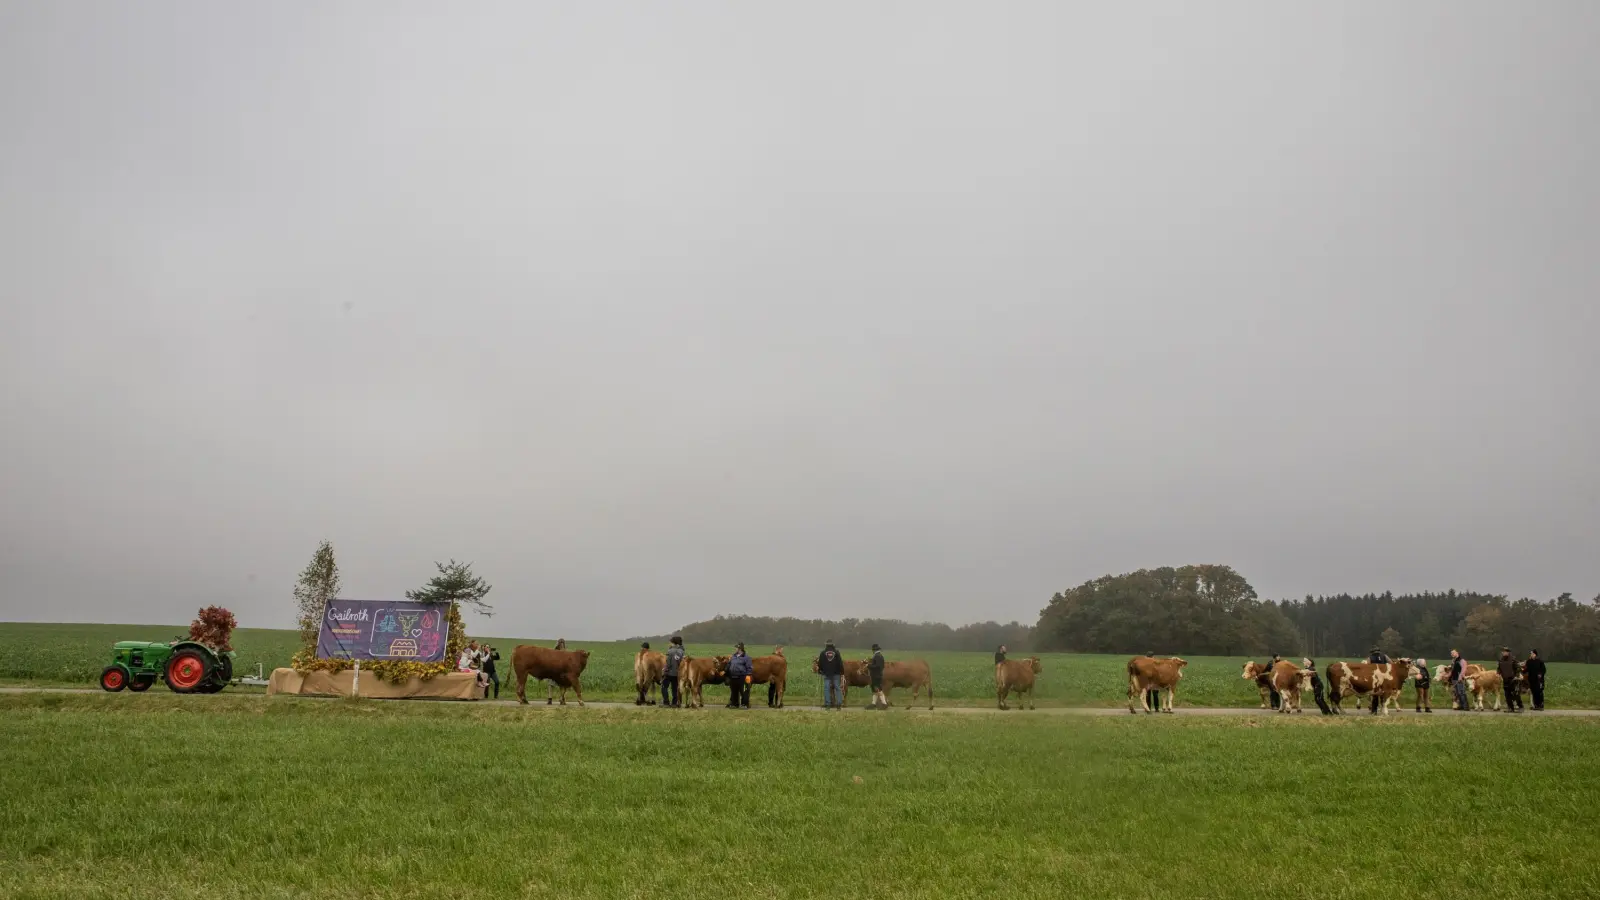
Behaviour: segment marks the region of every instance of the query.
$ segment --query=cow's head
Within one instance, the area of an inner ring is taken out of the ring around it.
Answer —
[[[784,657],[783,649],[784,649],[782,645],[777,645],[774,649],[773,655],[779,657]]]
[[[1248,661],[1244,664],[1241,677],[1245,680],[1250,681],[1254,681],[1266,672],[1266,667],[1253,661]]]
[[[1038,674],[1042,672],[1042,664],[1039,658],[1035,656],[1031,656],[1026,659],[1030,665],[1031,670],[1034,674]]]
[[[811,669],[814,674],[820,674],[820,658],[813,658]]]
[[[1434,679],[1442,682],[1448,679],[1450,667],[1444,664],[1439,664],[1434,667],[1433,676]]]
[[[584,666],[586,665],[590,655],[590,651],[586,650],[574,651],[574,654]]]

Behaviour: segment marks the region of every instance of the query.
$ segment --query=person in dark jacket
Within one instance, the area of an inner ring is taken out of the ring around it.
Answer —
[[[1465,672],[1466,661],[1457,649],[1451,649],[1451,661],[1447,676],[1447,682],[1452,694],[1454,708],[1460,711],[1466,711],[1470,709]]]
[[[885,664],[885,659],[878,644],[874,642],[871,647],[872,653],[868,666],[870,685],[873,695],[872,708],[878,710],[888,709],[888,704],[883,692],[883,675]]]
[[[496,648],[486,646],[480,651],[481,667],[482,674],[492,683],[494,699],[498,699],[498,692],[501,680],[498,678],[496,661],[501,658]],[[489,689],[486,685],[485,692],[486,699],[489,693]]]
[[[1507,712],[1519,713],[1523,711],[1523,707],[1517,682],[1519,673],[1518,665],[1509,648],[1502,648],[1501,654],[1497,667],[1497,671],[1502,680],[1502,688],[1506,704]]]
[[[1416,712],[1425,712],[1431,714],[1431,674],[1428,669],[1426,658],[1418,658],[1412,662],[1413,671],[1413,679],[1416,692]]]
[[[1145,697],[1146,708],[1159,712],[1161,708],[1160,705],[1160,696],[1161,692],[1159,688],[1152,688],[1147,690]],[[1148,658],[1155,659],[1155,651],[1149,651],[1144,655]]]
[[[1531,693],[1534,711],[1544,711],[1544,692],[1546,672],[1546,665],[1540,656],[1538,649],[1532,649],[1523,666],[1524,673]]]
[[[1279,709],[1281,702],[1281,697],[1275,686],[1273,674],[1276,664],[1281,661],[1279,654],[1274,653],[1266,665],[1267,686],[1269,691],[1271,709]]]
[[[994,655],[994,661],[997,667],[1006,660],[1008,650],[1005,645],[1000,645]]]
[[[1323,714],[1329,715],[1334,713],[1326,699],[1324,685],[1317,671],[1314,660],[1307,658],[1302,658],[1303,669],[1308,675],[1311,683],[1315,701]]]
[[[823,689],[824,709],[842,709],[841,681],[844,668],[844,659],[830,639],[816,660],[816,670],[823,679]]]
[[[1382,652],[1380,648],[1374,647],[1371,651],[1368,662],[1374,664],[1388,664],[1390,661],[1386,654]],[[1371,704],[1371,713],[1376,715],[1380,702],[1383,702],[1375,690],[1372,695]]]
[[[749,709],[750,680],[753,673],[753,666],[741,641],[736,647],[726,666],[726,674],[730,689],[730,701],[727,708],[734,709]]]
[[[670,640],[668,649],[665,654],[665,661],[661,689],[663,706],[678,707],[682,704],[679,690],[679,673],[685,653],[681,636],[673,636]],[[669,692],[672,699],[668,699]]]

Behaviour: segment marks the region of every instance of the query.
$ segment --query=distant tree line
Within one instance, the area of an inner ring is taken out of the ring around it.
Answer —
[[[1301,642],[1294,625],[1275,604],[1259,600],[1252,585],[1226,565],[1193,565],[1142,570],[1095,579],[1054,595],[1035,627],[1035,643],[1039,649],[1078,652],[1179,655],[1253,655],[1265,652],[1293,653]]]
[[[983,622],[953,628],[943,623],[911,623],[896,619],[853,619],[833,620],[719,615],[713,619],[692,623],[675,632],[690,643],[731,644],[741,641],[751,645],[777,645],[820,648],[826,641],[833,640],[842,648],[865,648],[876,642],[891,649],[909,651],[968,650],[992,650],[1003,643],[1014,650],[1030,649],[1032,627],[1018,622],[1009,623]],[[635,640],[665,641],[667,635]]]

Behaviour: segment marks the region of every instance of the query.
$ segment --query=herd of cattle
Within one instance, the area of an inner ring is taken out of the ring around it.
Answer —
[[[581,677],[591,654],[586,650],[562,650],[530,645],[519,645],[512,654],[518,701],[527,703],[526,680],[547,681],[560,692],[560,703],[565,706],[567,690],[571,689],[582,707]],[[679,664],[678,684],[685,706],[704,706],[703,687],[725,684],[728,656],[684,657]],[[1042,665],[1036,656],[1020,660],[1008,660],[996,664],[996,685],[999,708],[1008,709],[1007,698],[1012,694],[1033,708],[1033,689]],[[924,660],[886,661],[881,678],[886,698],[893,689],[910,689],[914,705],[925,690],[929,709],[933,709],[933,688],[930,668]],[[752,657],[751,685],[768,685],[768,704],[782,708],[787,687],[788,664],[781,645],[771,655]],[[642,649],[635,655],[634,672],[638,704],[653,703],[664,677],[666,658],[662,652]],[[850,687],[865,688],[871,683],[868,660],[846,661],[841,684],[846,704]],[[815,658],[810,666],[815,674],[819,667]],[[546,703],[554,703],[554,690]]]
[[[1327,666],[1328,701],[1334,713],[1343,713],[1342,702],[1351,697],[1377,699],[1380,713],[1387,714],[1392,707],[1397,710],[1402,689],[1406,681],[1413,676],[1413,659],[1403,658],[1383,663],[1337,661]],[[1262,709],[1268,708],[1271,694],[1275,692],[1280,696],[1279,713],[1297,713],[1301,711],[1301,694],[1313,690],[1314,670],[1288,661],[1279,661],[1269,666],[1251,661],[1245,664],[1241,677],[1256,682],[1262,698]],[[1504,685],[1502,676],[1497,671],[1468,663],[1463,668],[1463,678],[1474,709],[1484,710],[1486,695],[1495,710],[1500,709]],[[1437,665],[1428,681],[1416,681],[1419,707],[1425,703],[1431,708],[1432,681],[1447,682],[1449,665]],[[1513,690],[1526,694],[1528,687],[1520,667]]]
[[[1384,715],[1398,706],[1401,689],[1412,673],[1412,660],[1404,658],[1386,663],[1336,662],[1327,666],[1328,699],[1336,713],[1347,698],[1376,698]],[[569,688],[582,706],[581,677],[591,654],[586,650],[560,650],[523,644],[515,648],[512,659],[518,700],[527,704],[526,680],[549,681],[553,689],[547,703],[554,702],[554,689],[560,689],[560,704],[565,705]],[[1176,657],[1137,656],[1127,663],[1129,712],[1172,712],[1186,660]],[[1279,712],[1300,713],[1302,693],[1312,692],[1313,670],[1286,660],[1267,665],[1251,661],[1245,664],[1241,677],[1256,682],[1266,709],[1271,692],[1280,695]],[[999,709],[1009,709],[1008,697],[1015,693],[1019,707],[1035,708],[1032,694],[1043,665],[1037,657],[996,662],[995,681]],[[685,706],[704,706],[703,687],[725,684],[728,656],[685,657],[680,663],[679,686]],[[914,705],[925,690],[929,709],[934,708],[931,669],[924,660],[887,661],[882,675],[885,694],[896,688],[911,690]],[[781,645],[771,655],[753,657],[752,685],[768,685],[768,705],[782,707],[787,686],[788,664]],[[645,649],[637,652],[633,669],[638,704],[652,703],[665,674],[665,654]],[[1484,709],[1486,696],[1498,710],[1503,681],[1497,672],[1471,663],[1464,670],[1468,692],[1477,709]],[[846,703],[849,689],[869,686],[868,660],[846,661],[842,684]],[[1447,666],[1435,669],[1434,680],[1445,681]],[[1149,703],[1154,692],[1156,709]]]

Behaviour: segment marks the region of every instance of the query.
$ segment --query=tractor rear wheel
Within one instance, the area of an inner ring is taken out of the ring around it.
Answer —
[[[108,692],[119,692],[128,686],[129,679],[127,670],[120,665],[111,665],[103,669],[99,681],[101,688]]]
[[[233,676],[233,669],[231,657],[222,654],[219,659],[217,669],[218,670],[217,679],[220,687],[225,687],[231,683]]]
[[[128,689],[135,692],[143,692],[152,686],[155,680],[154,676],[144,675],[146,676],[136,676],[129,680],[128,685]]]
[[[165,669],[165,676],[169,689],[177,693],[195,693],[204,683],[211,671],[211,663],[204,655],[194,650],[180,650],[171,657]]]

